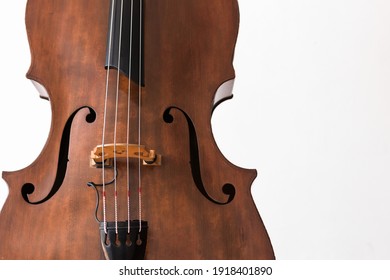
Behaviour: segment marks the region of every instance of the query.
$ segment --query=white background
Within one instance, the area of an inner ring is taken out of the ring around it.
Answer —
[[[270,236],[278,259],[390,259],[390,179],[389,175],[390,167],[390,2],[385,0],[278,0],[240,0],[241,24],[234,63],[237,76],[233,100],[224,103],[214,112],[213,123],[215,136],[221,150],[228,159],[239,166],[258,169],[259,175],[253,185],[253,195]],[[35,89],[25,76],[30,64],[30,58],[24,23],[25,1],[0,1],[1,64],[0,69],[0,170],[16,170],[27,166],[34,161],[44,146],[50,127],[50,103],[40,99]],[[4,200],[7,189],[4,181],[0,180],[0,200]]]

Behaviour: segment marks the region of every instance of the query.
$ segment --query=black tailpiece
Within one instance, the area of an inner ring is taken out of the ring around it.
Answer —
[[[130,233],[128,233],[128,221],[118,222],[117,228],[119,233],[116,233],[116,229],[115,222],[107,222],[107,234],[105,233],[104,228],[104,224],[102,221],[100,224],[100,230],[101,242],[104,253],[106,259],[111,260],[140,260],[144,259],[145,255],[147,240],[147,232],[148,226],[146,221],[141,221],[141,229],[140,226],[139,220],[133,220],[130,224]]]

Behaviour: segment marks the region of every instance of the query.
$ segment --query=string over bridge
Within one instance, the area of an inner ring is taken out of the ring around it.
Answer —
[[[98,145],[91,151],[90,162],[91,167],[101,168],[103,164],[103,154],[104,156],[104,166],[112,166],[114,158],[135,158],[143,160],[143,165],[154,166],[161,166],[161,155],[156,154],[155,150],[148,150],[144,145],[130,144],[125,144],[117,143],[116,145],[112,144]]]

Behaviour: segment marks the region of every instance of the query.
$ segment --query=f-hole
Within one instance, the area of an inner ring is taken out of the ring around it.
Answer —
[[[173,106],[166,109],[163,115],[163,118],[166,123],[172,123],[174,120],[173,116],[170,113],[173,108],[181,112],[185,117],[187,121],[189,131],[190,151],[190,163],[192,175],[194,182],[198,189],[202,194],[205,197],[210,201],[216,204],[221,205],[225,205],[230,203],[234,199],[236,191],[234,186],[229,183],[223,185],[222,190],[223,193],[228,196],[227,200],[224,202],[216,200],[210,196],[207,192],[202,179],[200,168],[200,164],[198,142],[195,127],[191,119],[186,112],[181,109]]]
[[[35,186],[31,183],[27,183],[22,186],[21,191],[22,196],[25,201],[30,204],[34,205],[43,203],[47,201],[54,196],[61,186],[64,180],[67,168],[68,161],[69,148],[71,129],[74,118],[79,111],[85,108],[89,109],[89,113],[86,117],[86,123],[93,123],[96,119],[96,112],[92,108],[87,106],[83,106],[76,110],[68,119],[65,125],[62,136],[60,146],[56,175],[54,183],[49,193],[46,197],[41,200],[34,202],[30,201],[29,197],[35,190]]]

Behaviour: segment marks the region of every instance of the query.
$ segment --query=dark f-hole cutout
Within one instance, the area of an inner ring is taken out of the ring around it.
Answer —
[[[230,203],[234,199],[236,191],[234,186],[229,183],[223,185],[222,190],[223,193],[229,197],[225,202],[218,201],[212,198],[207,192],[202,179],[200,168],[199,150],[197,136],[195,127],[191,119],[186,112],[181,109],[173,106],[166,109],[163,115],[163,120],[167,123],[171,123],[174,121],[174,117],[170,113],[173,108],[181,112],[185,117],[187,121],[189,133],[190,149],[190,163],[193,180],[199,191],[210,201],[216,204],[221,205],[225,205]]]
[[[76,110],[68,119],[65,125],[61,139],[58,159],[56,175],[54,183],[50,191],[46,197],[38,201],[34,202],[30,201],[29,197],[35,190],[35,186],[31,183],[26,183],[22,186],[21,190],[21,194],[23,198],[27,203],[35,205],[44,203],[54,196],[61,186],[64,180],[67,168],[68,160],[69,149],[71,130],[72,125],[74,118],[80,110],[85,108],[89,109],[89,113],[86,117],[86,123],[93,123],[96,119],[96,112],[92,108],[87,106],[83,106]]]

